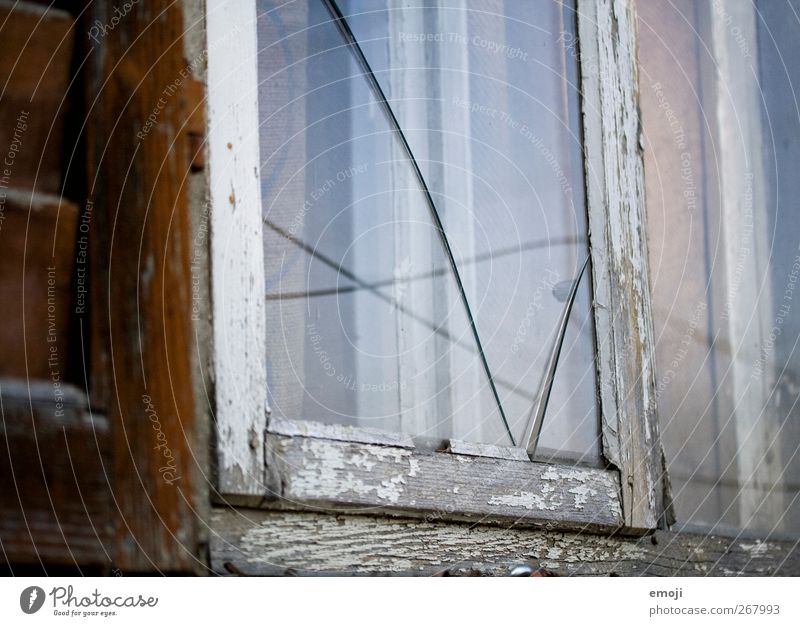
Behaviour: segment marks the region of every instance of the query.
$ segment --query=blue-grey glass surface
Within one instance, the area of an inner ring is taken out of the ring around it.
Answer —
[[[707,3],[677,0],[670,3],[642,3],[639,10],[640,76],[653,311],[656,336],[657,400],[661,428],[678,522],[710,532],[755,533],[759,536],[800,536],[800,356],[800,317],[796,312],[800,266],[798,219],[800,212],[800,112],[797,95],[800,84],[800,3],[796,0],[743,2],[724,0]]]
[[[269,395],[273,413],[293,418],[374,427],[424,436],[506,445],[511,443],[470,328],[468,312],[418,179],[363,69],[322,2],[258,2],[261,174],[265,240]],[[570,4],[536,1],[365,2],[352,0],[339,3],[409,143],[437,207],[511,434],[519,442],[540,384],[568,286],[588,253],[580,127],[574,16]],[[599,428],[589,274],[579,287],[541,439],[541,455],[599,461]]]

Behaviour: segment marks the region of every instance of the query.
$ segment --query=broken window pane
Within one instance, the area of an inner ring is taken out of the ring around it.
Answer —
[[[413,167],[355,56],[322,2],[290,3],[259,2],[259,58],[263,203],[265,235],[269,388],[272,411],[287,417],[382,428],[425,436],[510,445],[500,406],[515,440],[519,441],[538,389],[570,283],[588,253],[585,212],[573,10],[553,2],[493,2],[420,3],[344,1],[339,4],[395,114],[430,191],[450,245],[469,308],[464,305],[455,276]],[[599,420],[595,389],[594,339],[588,275],[584,278],[571,319],[540,445],[544,456],[576,457],[591,463],[599,461]],[[499,397],[499,406],[479,357],[482,348]],[[479,346],[470,330],[470,312],[481,340]]]

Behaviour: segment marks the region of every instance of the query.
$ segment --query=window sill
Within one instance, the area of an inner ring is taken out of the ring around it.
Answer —
[[[279,419],[273,419],[265,438],[266,478],[265,496],[258,506],[271,509],[340,512],[421,517],[429,521],[446,520],[607,533],[619,530],[624,525],[619,493],[619,473],[615,470],[540,463],[514,457],[503,447],[503,454],[476,456],[478,452],[492,452],[493,446],[451,446],[439,450],[418,446],[407,436],[355,428]]]

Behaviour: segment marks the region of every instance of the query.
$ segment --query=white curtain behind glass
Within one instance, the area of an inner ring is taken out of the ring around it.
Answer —
[[[800,272],[797,219],[800,188],[796,171],[800,150],[800,121],[795,94],[800,84],[798,2],[718,2],[700,4],[683,0],[669,4],[647,2],[640,5],[640,85],[645,143],[648,222],[657,352],[659,414],[679,522],[710,528],[797,535],[800,528],[800,501],[798,497],[800,426],[797,343],[800,333],[791,286]]]
[[[283,5],[259,2],[259,24],[264,200],[270,394],[273,410],[290,417],[373,426],[415,434],[503,444],[510,443],[470,331],[466,311],[417,180],[362,72],[321,2]],[[404,130],[441,215],[502,404],[516,438],[520,436],[537,390],[563,302],[558,300],[587,254],[575,51],[564,44],[574,40],[572,13],[557,3],[470,2],[418,3],[388,0],[384,3],[347,1],[340,4]],[[541,442],[544,447],[594,463],[600,458],[589,281],[585,279],[574,311]]]

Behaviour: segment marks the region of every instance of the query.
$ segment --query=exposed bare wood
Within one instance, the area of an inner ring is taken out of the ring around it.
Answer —
[[[563,575],[704,576],[735,576],[800,575],[800,549],[796,543],[729,538],[658,531],[652,536],[638,538],[612,537],[581,533],[552,532],[540,530],[373,517],[226,509],[215,509],[212,514],[211,564],[219,574],[278,575],[290,573],[302,575],[430,575],[440,573],[506,575],[512,566],[531,561],[539,566]]]
[[[55,381],[30,382],[26,380],[0,379],[0,551],[0,563],[57,565],[110,566],[111,505],[107,473],[110,469],[110,443],[108,423],[104,416],[87,414],[86,396],[74,387]]]
[[[509,521],[522,525],[551,525],[555,523],[567,528],[616,530],[622,522],[618,491],[618,476],[615,471],[563,466],[452,454],[447,452],[429,452],[357,443],[267,435],[268,476],[274,492],[267,495],[273,507],[308,507],[343,510],[356,508],[368,513],[411,513],[415,515],[434,515],[441,519],[464,519],[484,521]]]
[[[620,469],[622,478],[622,502],[625,524],[630,532],[645,532],[656,527],[663,507],[662,454],[655,414],[654,349],[646,242],[644,235],[645,216],[643,167],[640,140],[636,54],[636,22],[632,0],[578,0],[582,85],[584,96],[584,124],[591,249],[595,295],[595,319],[598,342],[598,364],[602,418],[603,451],[607,460]]]
[[[192,384],[190,342],[191,304],[187,178],[190,167],[189,147],[184,131],[197,103],[191,99],[192,66],[204,59],[184,59],[182,5],[168,0],[131,4],[129,13],[93,44],[88,98],[91,104],[89,193],[94,202],[90,234],[92,345],[91,400],[106,403],[113,436],[113,488],[118,514],[115,527],[114,563],[123,570],[187,571],[200,565],[194,479],[198,472],[194,456],[197,428]],[[96,2],[91,4],[92,18],[100,24],[109,24],[113,6]]]
[[[205,86],[201,81],[190,77],[186,82],[186,103],[187,119],[183,131],[186,135],[189,148],[190,163],[193,171],[200,171],[204,169],[206,164],[205,159],[206,119],[205,114],[205,99],[206,95]]]

